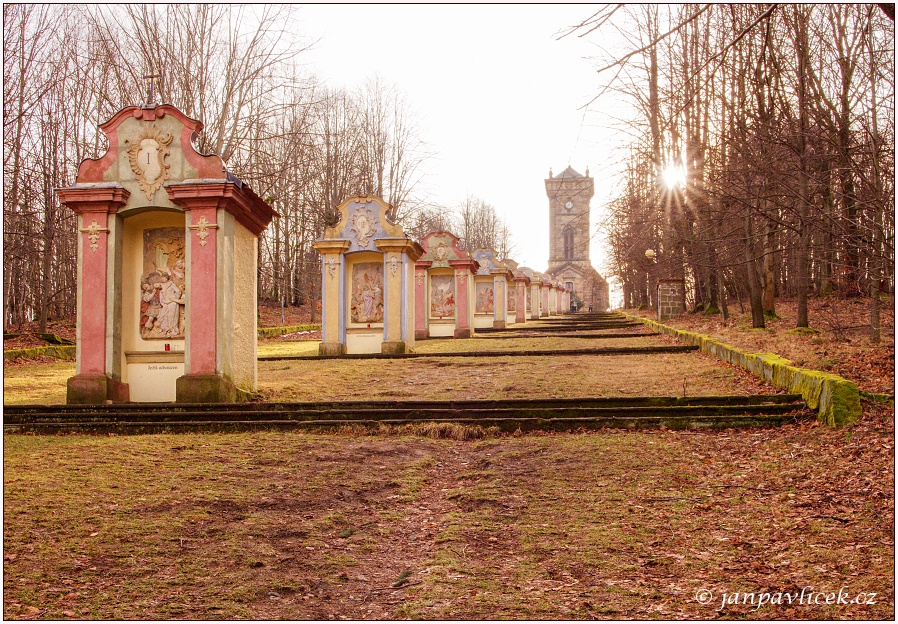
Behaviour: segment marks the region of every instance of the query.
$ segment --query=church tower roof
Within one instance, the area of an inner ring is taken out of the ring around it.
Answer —
[[[556,176],[556,178],[583,178],[584,176],[578,172],[574,170],[570,165],[565,170]]]

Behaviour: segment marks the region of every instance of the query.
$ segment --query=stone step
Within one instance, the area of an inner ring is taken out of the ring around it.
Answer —
[[[577,330],[594,330],[617,329],[639,326],[643,324],[630,321],[615,321],[617,322],[599,323],[587,323],[559,324],[536,326],[514,326],[503,328],[479,328],[475,329],[475,334],[503,333],[551,332],[559,332]]]
[[[167,403],[124,403],[97,405],[62,404],[58,405],[11,405],[3,407],[6,420],[26,414],[51,412],[57,414],[102,413],[126,410],[137,412],[168,412],[213,410],[218,411],[251,411],[255,412],[320,410],[324,408],[357,409],[382,409],[400,406],[408,408],[432,409],[439,408],[466,409],[483,409],[553,407],[625,407],[658,406],[740,405],[793,404],[802,402],[801,396],[796,394],[776,394],[772,395],[716,395],[689,397],[646,396],[638,397],[581,397],[559,398],[524,398],[452,400],[401,400],[298,402],[233,403],[199,403],[189,404]]]
[[[456,401],[360,402],[233,404],[128,404],[93,406],[9,406],[4,409],[4,431],[8,433],[148,433],[170,431],[231,431],[275,428],[279,429],[360,425],[450,422],[499,428],[505,431],[554,430],[575,430],[579,428],[636,428],[657,427],[680,428],[717,428],[776,425],[815,417],[795,395],[684,397],[641,397]]]
[[[231,432],[261,430],[326,429],[357,425],[373,428],[383,425],[402,425],[447,422],[485,428],[494,427],[506,432],[523,431],[575,431],[586,429],[718,429],[779,426],[814,419],[813,413],[798,413],[772,414],[683,415],[679,414],[637,415],[612,415],[569,417],[473,417],[457,416],[449,419],[392,418],[370,419],[277,419],[265,420],[253,419],[171,421],[161,422],[146,421],[50,422],[17,424],[4,424],[4,433],[22,433],[47,435],[65,433],[102,434],[136,434],[202,432]]]
[[[586,348],[574,349],[473,351],[426,353],[419,352],[396,354],[388,354],[378,353],[370,354],[316,355],[281,355],[259,356],[258,361],[342,359],[399,359],[422,358],[441,358],[452,357],[463,358],[547,356],[566,356],[599,355],[610,356],[673,353],[684,353],[698,350],[699,346],[691,345],[666,345],[661,346]]]
[[[580,333],[549,333],[535,331],[524,336],[511,334],[500,334],[481,336],[485,340],[517,339],[524,338],[578,338],[591,339],[632,338],[651,337],[660,335],[654,332],[626,333],[594,333],[590,334]],[[482,330],[477,330],[478,335]]]

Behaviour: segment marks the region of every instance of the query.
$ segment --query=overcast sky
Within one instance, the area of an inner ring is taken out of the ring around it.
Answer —
[[[597,35],[589,41],[572,37],[556,40],[558,31],[584,20],[595,11],[595,5],[453,5],[445,6],[409,5],[375,6],[306,5],[299,8],[298,22],[303,35],[319,42],[303,57],[310,71],[332,86],[357,87],[376,73],[405,92],[411,109],[421,118],[421,137],[436,154],[426,165],[425,185],[434,203],[455,207],[470,193],[494,205],[511,226],[515,244],[514,260],[541,272],[548,266],[548,203],[544,183],[551,167],[556,175],[569,165],[582,174],[588,167],[597,187],[590,217],[596,229],[617,179],[619,152],[626,138],[614,129],[613,116],[627,116],[628,104],[606,96],[585,116],[581,108],[595,96],[600,84],[592,58],[599,54]],[[592,238],[591,261],[603,274],[604,251],[599,237]]]

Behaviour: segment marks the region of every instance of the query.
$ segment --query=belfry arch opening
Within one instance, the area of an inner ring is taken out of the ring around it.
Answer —
[[[563,233],[563,258],[566,260],[570,260],[574,259],[574,231],[570,228],[566,228]]]

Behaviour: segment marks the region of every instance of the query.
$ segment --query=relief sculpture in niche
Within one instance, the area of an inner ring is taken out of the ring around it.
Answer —
[[[379,262],[363,262],[353,264],[352,275],[352,292],[350,310],[350,323],[382,323],[384,318],[383,309],[383,264]]]
[[[433,275],[431,278],[431,317],[438,318],[454,317],[455,313],[454,284],[454,276],[450,275]]]
[[[143,248],[143,270],[141,279],[140,336],[145,340],[184,339],[185,274],[185,238],[183,229],[175,227],[144,229]]]
[[[517,289],[514,287],[509,287],[507,290],[507,310],[512,312],[516,311]]]
[[[476,313],[492,313],[494,308],[494,295],[493,284],[480,282],[476,284],[476,305],[475,309]]]

